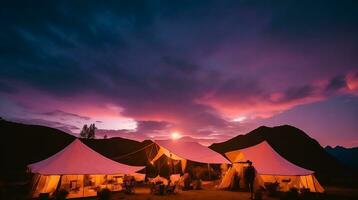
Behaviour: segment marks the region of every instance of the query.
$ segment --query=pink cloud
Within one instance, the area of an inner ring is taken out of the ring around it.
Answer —
[[[36,118],[40,117],[47,118],[51,117],[55,120],[70,124],[74,126],[81,127],[85,124],[94,123],[97,121],[102,121],[96,125],[102,128],[114,128],[119,129],[123,128],[130,129],[135,129],[137,123],[132,119],[122,115],[123,108],[115,104],[109,99],[95,94],[85,93],[74,96],[57,97],[38,90],[24,88],[20,93],[8,95],[8,98],[15,102],[26,111],[27,118]],[[50,116],[49,113],[53,114],[57,111],[57,115]],[[69,113],[65,117],[64,113]],[[76,120],[76,116],[78,116]]]
[[[250,88],[251,91],[243,90],[245,91],[240,90],[240,87],[232,86],[234,88],[227,90],[231,86],[226,86],[224,90],[213,90],[209,93],[201,98],[196,99],[196,102],[210,106],[214,108],[224,116],[230,120],[243,116],[247,119],[264,118],[269,118],[275,115],[300,105],[308,104],[324,100],[333,96],[344,94],[356,94],[358,87],[358,76],[353,73],[346,74],[346,76],[323,80],[324,79],[317,80],[306,86],[289,88],[283,91],[269,92],[262,89],[257,85],[253,85],[250,87],[244,84],[244,88]]]
[[[349,73],[346,77],[347,86],[349,91],[357,95],[358,95],[358,72],[355,73],[351,72],[353,73]]]

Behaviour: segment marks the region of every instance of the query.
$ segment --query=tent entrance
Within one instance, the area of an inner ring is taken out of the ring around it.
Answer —
[[[278,191],[289,191],[290,188],[304,189],[308,189],[312,192],[324,192],[323,188],[313,174],[305,175],[268,175],[257,173],[255,181],[255,187],[257,188],[259,187],[266,188],[266,185],[274,183],[278,183]],[[233,181],[235,181],[234,176],[239,176],[239,182],[240,188],[245,188],[244,177],[243,178],[244,170],[244,165],[239,163],[234,163],[232,167],[228,169],[223,177],[221,182],[219,186],[220,189],[230,189],[234,185]]]
[[[53,196],[56,191],[63,189],[69,193],[67,198],[74,198],[96,196],[97,192],[104,188],[107,188],[112,191],[122,191],[123,175],[61,175],[61,179],[59,175],[52,175],[48,176],[44,175],[37,175],[37,182],[31,196],[34,197],[38,197],[40,194],[45,193],[49,194],[49,196]]]

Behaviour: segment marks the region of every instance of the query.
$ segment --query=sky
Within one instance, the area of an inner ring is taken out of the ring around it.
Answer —
[[[0,10],[0,116],[7,120],[31,124],[39,124],[61,129],[73,134],[78,134],[84,124],[95,123],[98,128],[96,137],[124,137],[139,140],[168,138],[172,134],[207,144],[226,140],[240,134],[244,134],[262,125],[273,126],[288,124],[298,127],[323,145],[358,146],[358,4],[355,0],[277,1],[208,1],[153,1],[110,1],[103,3],[96,1],[12,1],[2,4]]]

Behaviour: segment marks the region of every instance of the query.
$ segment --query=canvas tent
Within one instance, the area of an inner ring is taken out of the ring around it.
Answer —
[[[99,154],[84,144],[77,138],[75,141],[59,152],[44,160],[33,164],[27,165],[31,172],[35,174],[33,183],[32,197],[36,197],[43,193],[51,195],[58,189],[66,189],[69,193],[68,198],[73,198],[91,196],[97,195],[97,190],[105,187],[111,190],[118,190],[121,188],[120,184],[124,175],[134,174],[145,167],[130,166],[113,161]]]
[[[234,164],[227,172],[218,188],[224,189],[230,187],[233,175],[238,174],[242,177],[245,164],[239,162],[244,162],[248,160],[252,161],[258,175],[255,184],[264,187],[265,183],[279,182],[279,190],[286,191],[293,187],[300,189],[301,188],[306,188],[313,192],[323,192],[324,190],[315,177],[313,171],[302,168],[291,163],[278,154],[266,141],[264,141],[254,146],[225,153],[226,157]]]
[[[185,171],[186,165],[188,160],[201,163],[216,164],[221,164],[225,163],[227,164],[231,163],[227,160],[220,154],[196,142],[189,142],[178,140],[157,140],[153,142],[155,142],[159,147],[158,153],[156,155],[151,161],[153,164],[157,160],[163,155],[165,155],[173,160],[177,160],[181,162],[182,171]]]

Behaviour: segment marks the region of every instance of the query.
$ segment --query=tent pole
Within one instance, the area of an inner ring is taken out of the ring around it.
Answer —
[[[46,182],[45,187],[45,191],[47,191],[48,184],[50,177],[49,175],[46,175]]]
[[[314,175],[311,175],[313,183],[313,184],[315,191],[316,192],[317,192],[315,180],[316,179],[312,176]]]
[[[60,175],[60,178],[56,188],[56,191],[59,191],[61,186],[62,179],[63,175]]]
[[[183,171],[183,174],[187,172],[187,170],[185,169],[187,169],[186,165],[187,167],[188,162],[189,161],[185,160],[186,164],[185,162],[185,167]]]
[[[32,179],[32,185],[31,192],[31,196],[33,196],[33,195],[37,190],[38,184],[42,176],[43,175],[37,174],[35,174]]]
[[[170,153],[170,158],[171,168],[171,172],[169,174],[169,178],[174,172],[175,174],[174,170],[174,166],[172,157],[172,153]]]
[[[305,175],[306,184],[307,188],[305,189],[310,188],[308,186],[307,175]]]
[[[156,159],[158,160],[157,166],[158,166],[157,170],[158,172],[159,177],[160,175],[160,167],[161,169],[160,162],[160,158]],[[157,145],[156,144],[155,146],[158,154],[159,150]]]
[[[160,165],[160,161],[158,159],[158,174],[160,177],[160,172],[161,166]]]
[[[84,198],[84,193],[85,185],[84,187],[85,180],[84,182],[85,175],[83,175],[83,182],[82,180],[83,186],[83,196]]]
[[[209,176],[209,180],[211,180],[211,176],[210,167],[210,163],[208,163],[208,170]]]

